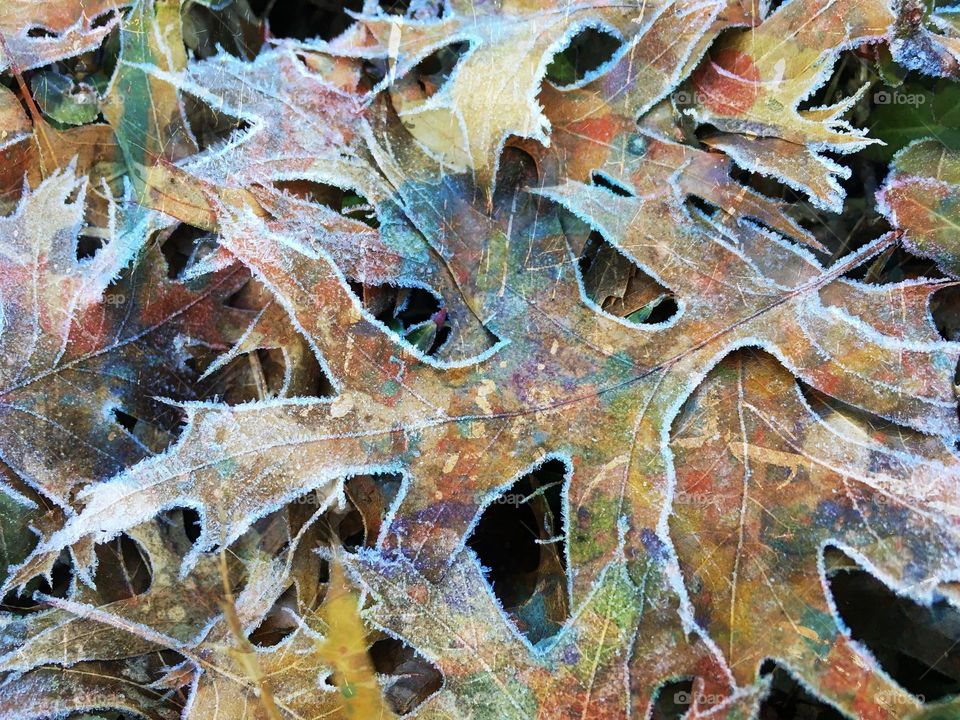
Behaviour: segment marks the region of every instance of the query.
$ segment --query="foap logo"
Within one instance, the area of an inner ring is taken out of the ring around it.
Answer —
[[[712,706],[723,702],[725,698],[723,696],[712,694],[695,693],[691,691],[682,690],[675,693],[673,697],[674,704],[680,706],[691,705],[696,701],[697,706],[703,708]]]
[[[880,105],[912,106],[917,107],[922,105],[926,102],[927,98],[923,93],[906,93],[894,90],[894,91],[881,90],[873,94],[873,104]]]
[[[507,493],[497,497],[492,503],[502,505],[518,506],[524,503],[529,499],[527,495],[516,493]]]

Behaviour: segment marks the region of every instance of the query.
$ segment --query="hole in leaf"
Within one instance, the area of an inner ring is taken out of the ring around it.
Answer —
[[[447,324],[447,312],[436,295],[423,288],[388,285],[371,285],[350,281],[351,289],[364,306],[376,319],[401,336],[410,344],[427,355],[435,354],[449,337],[450,328]]]
[[[93,257],[104,245],[102,238],[92,236],[84,234],[80,234],[77,239],[76,254],[76,260],[81,261]]]
[[[546,71],[546,79],[558,87],[564,87],[576,84],[609,62],[621,47],[622,41],[610,32],[596,27],[589,27],[576,34],[564,49],[554,55]]]
[[[257,647],[271,647],[277,645],[296,630],[298,626],[295,615],[296,609],[296,588],[291,585],[276,601],[263,618],[261,622],[250,634],[248,640]]]
[[[424,99],[429,98],[442,88],[453,72],[456,66],[469,49],[469,42],[457,42],[440,48],[419,62],[410,72],[409,79],[417,84],[419,91],[419,98]]]
[[[182,93],[183,102],[192,135],[197,142],[198,150],[202,152],[227,142],[236,134],[241,134],[247,132],[251,126],[247,120],[214,109],[205,102],[188,93]]]
[[[137,423],[137,418],[117,408],[113,408],[111,411],[114,421],[129,432],[133,432]]]
[[[369,547],[374,546],[380,534],[381,528],[389,510],[400,491],[402,483],[402,476],[395,474],[376,474],[372,475],[359,475],[349,478],[345,484],[345,492],[361,523],[359,535],[354,530],[354,535],[346,537],[341,533],[344,543],[348,540],[357,548],[361,543]]]
[[[337,533],[342,547],[352,552],[365,545],[366,537],[364,520],[358,509],[351,503],[348,507],[346,514],[342,515],[336,522]]]
[[[57,33],[41,26],[32,26],[27,31],[27,36],[31,38],[54,38],[59,37]]]
[[[200,537],[202,530],[201,519],[198,511],[193,508],[188,507],[178,508],[179,519],[182,524],[186,537],[190,543],[195,543]],[[175,518],[177,513],[172,512],[171,516]]]
[[[602,173],[594,172],[591,177],[592,184],[596,186],[602,187],[612,192],[617,195],[624,197],[633,197],[634,195],[628,189],[614,181]]]
[[[298,360],[293,369],[296,373],[288,379],[286,356],[281,348],[260,348],[239,354],[207,377],[202,394],[206,397],[215,397],[218,401],[228,405],[239,405],[245,403],[285,397],[305,397],[328,398],[337,395],[333,384],[307,343],[298,335],[294,336],[295,331],[290,328],[289,349],[296,349]]]
[[[593,231],[586,242],[579,261],[585,291],[587,296],[605,312],[633,323],[650,325],[664,322],[674,317],[680,309],[671,291],[646,273],[612,245],[606,241],[600,233]]]
[[[305,201],[325,206],[345,216],[363,223],[374,228],[379,227],[379,221],[373,204],[363,196],[353,190],[346,190],[336,186],[304,179],[274,181],[273,186],[280,191]]]
[[[384,695],[392,708],[398,715],[405,715],[413,711],[442,686],[442,675],[437,668],[404,642],[393,638],[385,638],[372,643],[369,653],[377,674],[388,676]]]
[[[183,506],[172,508],[157,515],[156,519],[158,528],[165,542],[175,554],[182,557],[187,555],[201,534],[201,523],[199,513],[193,508]]]
[[[341,200],[339,211],[344,215],[364,223],[373,228],[379,227],[379,222],[373,204],[368,201],[364,196],[352,191],[344,191]]]
[[[152,578],[152,570],[147,556],[139,544],[126,534],[122,534],[108,542],[97,545],[95,550],[98,562],[94,580],[101,597],[105,603],[127,599],[148,592]]]
[[[217,243],[216,236],[209,232],[182,222],[175,227],[158,235],[158,241],[167,266],[167,276],[171,279],[178,279],[183,276],[184,271],[197,262],[200,257],[213,250]]]
[[[534,643],[554,635],[567,618],[569,612],[566,584],[566,541],[562,518],[563,487],[568,466],[558,460],[551,460],[518,480],[487,507],[467,543],[476,552],[481,563],[489,570],[488,577],[494,592],[521,631]]]
[[[953,341],[960,340],[960,286],[951,286],[938,291],[931,297],[930,308],[931,314],[938,331],[944,339]]]
[[[845,558],[846,562],[828,576],[829,587],[838,613],[854,639],[866,646],[888,674],[904,689],[928,703],[948,696],[960,694],[960,611],[943,600],[926,607],[894,593],[883,582],[856,566],[852,560]]]
[[[650,720],[680,720],[690,709],[693,693],[693,683],[691,679],[684,679],[667,682],[659,688],[652,709]]]
[[[641,322],[645,324],[657,324],[665,322],[672,318],[679,311],[679,307],[674,299],[672,298],[664,298],[648,311],[646,307],[640,311],[626,318],[636,322]]]
[[[772,675],[770,691],[766,699],[762,702],[758,716],[759,720],[795,720],[800,718],[811,720],[844,720],[844,716],[831,706],[815,697],[800,685],[795,678],[773,661],[764,661],[760,671],[761,675]]]
[[[539,185],[539,175],[536,161],[530,153],[518,146],[506,145],[501,155],[497,171],[493,204],[495,217],[507,219],[518,216],[523,205],[531,202],[530,196],[522,191]]]
[[[363,0],[251,0],[250,7],[260,17],[266,20],[269,27],[270,35],[276,38],[293,38],[301,40],[318,37],[324,40],[329,40],[339,35],[355,21],[345,11],[360,12],[363,7]]]

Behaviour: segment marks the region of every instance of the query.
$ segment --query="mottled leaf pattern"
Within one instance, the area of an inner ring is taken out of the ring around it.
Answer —
[[[886,177],[870,164],[872,83],[900,69],[937,78],[931,96],[960,75],[957,11],[906,0],[792,0],[774,5],[722,0],[420,0],[398,7],[190,0],[78,3],[66,1],[0,7],[0,159],[0,447],[5,614],[0,619],[0,718],[129,713],[155,718],[663,718],[766,719],[789,677],[823,708],[862,720],[957,717],[957,699],[927,697],[845,617],[835,576],[861,570],[916,611],[954,613],[960,572],[960,482],[956,310],[960,157],[942,138],[919,139],[897,153]],[[490,518],[498,518],[502,557],[490,556]],[[834,219],[863,216],[839,238]],[[92,88],[81,107],[68,104],[76,88]],[[955,680],[952,661],[928,681]]]

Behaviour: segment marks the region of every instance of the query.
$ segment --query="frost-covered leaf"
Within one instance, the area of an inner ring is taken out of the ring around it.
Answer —
[[[949,149],[936,140],[930,139],[912,144],[898,154],[892,164],[892,170],[880,197],[885,213],[895,227],[904,232],[904,244],[915,254],[933,259],[942,270],[954,277],[960,276],[960,153]]]
[[[619,83],[619,102],[644,110],[675,84],[695,49],[703,49],[704,34],[717,31],[714,22],[726,6],[721,2],[641,2],[584,4],[563,0],[531,5],[520,3],[464,3],[453,6],[453,12],[434,22],[410,21],[398,18],[364,17],[362,26],[374,37],[374,45],[355,49],[343,42],[335,45],[337,51],[387,56],[389,82],[399,82],[392,95],[399,114],[415,138],[447,165],[457,170],[472,169],[481,185],[493,182],[500,148],[508,136],[527,138],[549,145],[551,123],[536,98],[551,59],[582,31],[595,27],[618,39],[621,44],[608,61],[590,71],[581,81],[612,86]],[[411,93],[404,87],[404,77],[430,54],[459,41],[470,46],[443,85],[430,95]]]
[[[692,601],[707,630],[725,653],[738,680],[751,682],[756,667],[767,657],[781,660],[809,686],[855,716],[894,712],[898,718],[920,708],[917,700],[896,686],[876,665],[867,661],[834,616],[823,573],[822,551],[827,543],[851,553],[902,593],[927,601],[938,584],[951,575],[960,531],[957,519],[957,456],[951,445],[926,436],[886,429],[851,411],[821,398],[811,407],[790,375],[770,357],[734,357],[722,362],[699,388],[675,422],[671,443],[678,472],[671,529]]]
[[[510,341],[487,360],[461,369],[440,367],[406,348],[362,311],[328,253],[305,245],[261,242],[263,221],[250,211],[224,225],[223,245],[252,267],[321,352],[340,392],[334,400],[257,403],[233,409],[197,405],[183,439],[166,453],[84,493],[85,509],[40,548],[47,554],[88,537],[101,541],[175,503],[202,507],[204,529],[198,549],[231,542],[257,518],[308,490],[321,488],[329,503],[340,493],[337,479],[353,473],[401,470],[411,476],[409,487],[380,542],[413,560],[428,577],[442,576],[477,514],[515,476],[539,461],[545,447],[573,465],[568,501],[576,510],[569,551],[574,601],[583,601],[617,549],[613,531],[623,519],[634,574],[655,558],[648,580],[652,588],[670,589],[670,540],[655,531],[670,504],[667,483],[675,463],[661,441],[682,402],[721,356],[743,345],[759,345],[776,354],[795,374],[823,393],[919,431],[951,438],[957,432],[952,379],[958,348],[938,339],[922,302],[936,287],[906,283],[882,291],[840,277],[894,239],[889,236],[827,270],[805,253],[754,226],[742,225],[730,245],[731,229],[713,225],[706,215],[686,215],[680,197],[622,197],[604,188],[571,183],[543,191],[586,217],[608,241],[676,294],[678,317],[654,326],[628,326],[597,311],[584,299],[573,263],[531,265],[529,255],[576,257],[555,213],[536,196],[517,196],[509,230],[490,218],[481,226],[460,185],[450,179],[434,186],[452,217],[470,218],[471,223],[454,226],[457,252],[443,250],[476,307],[492,318],[491,330]],[[503,245],[480,274],[457,273],[478,243],[501,237]],[[873,311],[891,293],[915,298],[907,317]],[[427,228],[436,203],[416,205],[413,198],[425,188],[411,188],[409,207],[425,214],[418,226]],[[658,649],[646,645],[633,650],[637,663]],[[586,436],[570,430],[583,424],[603,430]],[[846,700],[834,687],[821,691],[838,704]],[[942,460],[947,473],[955,471],[951,454]],[[502,459],[495,465],[480,461],[493,453]],[[594,391],[569,393],[586,381]],[[948,484],[941,513],[952,504]],[[708,277],[737,279],[705,284]]]
[[[200,637],[220,611],[221,576],[219,564],[215,558],[205,558],[187,578],[180,579],[180,564],[190,545],[181,527],[171,526],[161,529],[152,523],[130,530],[130,537],[143,549],[150,573],[150,586],[146,592],[111,602],[104,602],[98,591],[80,586],[75,601],[116,618],[117,622],[129,624],[127,628],[106,626],[95,618],[57,609],[9,620],[0,632],[0,640],[5,653],[0,659],[0,668],[6,671],[26,670],[46,663],[69,667],[84,661],[105,661],[138,656],[165,648],[156,642],[129,631],[130,626],[149,627],[159,634],[176,642],[187,644]]]
[[[175,86],[169,81],[185,68],[187,57],[182,41],[180,15],[181,0],[138,0],[125,18],[120,31],[121,51],[117,61],[117,68],[102,103],[102,112],[113,128],[138,194],[143,192],[143,184],[149,182],[149,169],[161,159],[174,160],[195,152],[197,147]]]
[[[909,77],[898,92],[873,91],[896,76],[875,63],[956,78],[956,12],[904,0],[792,0],[774,5],[706,0],[650,2],[483,0],[313,6],[297,36],[340,36],[305,42],[279,37],[302,5],[140,0],[122,14],[114,46],[47,49],[0,87],[3,216],[0,220],[0,452],[11,510],[29,526],[0,552],[15,565],[6,576],[0,654],[0,713],[41,716],[77,709],[192,718],[421,717],[428,718],[781,718],[785,682],[849,719],[892,720],[956,714],[956,658],[905,642],[909,662],[931,664],[910,676],[892,634],[881,647],[854,622],[838,575],[854,568],[944,626],[937,643],[951,638],[960,569],[957,361],[955,290],[933,267],[957,275],[955,151],[927,140],[899,153],[890,173],[870,146],[871,112],[918,83],[927,99],[944,86]],[[64,93],[97,75],[105,124],[64,111]],[[29,16],[78,17],[70,1]],[[95,121],[65,131],[56,122]],[[15,38],[41,39],[18,25]]]
[[[187,358],[180,343],[199,342],[226,345],[225,335],[219,326],[228,316],[214,314],[211,309],[235,289],[238,268],[197,283],[192,288],[166,278],[166,266],[158,246],[145,247],[156,220],[149,212],[134,208],[128,213],[114,204],[104,246],[91,258],[77,260],[77,243],[84,228],[83,213],[87,183],[77,178],[71,168],[54,175],[24,197],[13,214],[0,219],[3,320],[0,339],[4,352],[1,368],[4,461],[18,476],[64,507],[68,507],[77,486],[108,476],[127,463],[150,453],[142,438],[121,425],[115,414],[118,410],[163,430],[176,425],[170,409],[153,398],[157,395],[185,399],[194,396],[182,367]]]
[[[730,154],[740,166],[774,177],[808,194],[817,205],[836,211],[841,207],[843,195],[837,179],[848,176],[847,169],[821,154],[824,149],[842,153],[853,152],[872,142],[863,132],[850,127],[842,117],[856,99],[856,95],[832,106],[800,110],[799,105],[827,80],[840,50],[884,38],[895,17],[886,0],[848,0],[830,3],[789,2],[782,5],[758,27],[729,34],[713,47],[691,80],[690,112],[697,121],[737,135],[712,139],[710,144]]]
[[[32,0],[6,0],[0,8],[0,37],[4,38],[0,51],[0,68],[6,70],[12,65],[23,71],[86,52],[97,47],[116,25],[119,18],[118,10],[131,4],[131,0],[68,0],[64,2],[37,3]]]
[[[45,668],[29,671],[4,688],[3,705],[0,709],[0,717],[4,720],[44,720],[64,713],[92,711],[135,713],[151,720],[174,720],[179,717],[179,709],[176,704],[165,700],[163,692],[149,687],[148,682],[135,671],[122,672],[101,663],[84,663],[76,666],[68,672]]]
[[[361,556],[353,566],[378,601],[366,614],[372,621],[414,645],[441,668],[447,684],[425,709],[425,717],[464,717],[472,714],[522,719],[538,712],[554,717],[571,716],[589,717],[626,716],[630,702],[626,683],[630,641],[639,621],[638,590],[629,579],[622,559],[603,569],[596,586],[567,624],[546,648],[533,648],[506,624],[492,592],[476,592],[485,585],[476,557],[465,550],[438,586],[427,581],[407,562],[385,562],[374,556]]]

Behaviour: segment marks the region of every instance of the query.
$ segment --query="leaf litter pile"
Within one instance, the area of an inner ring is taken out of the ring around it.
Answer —
[[[489,718],[960,719],[960,460],[956,376],[960,345],[960,9],[913,0],[416,0],[405,2],[294,0],[2,0],[0,7],[0,717],[4,720]]]

